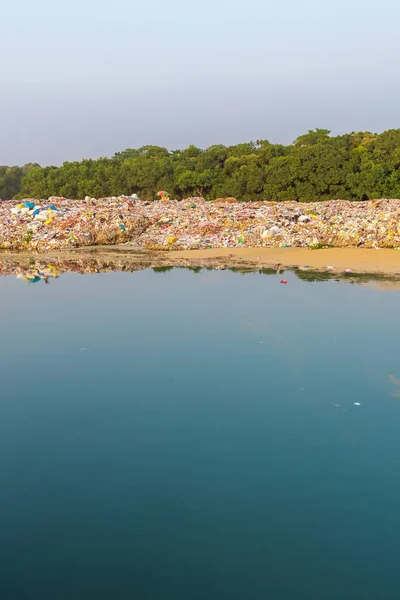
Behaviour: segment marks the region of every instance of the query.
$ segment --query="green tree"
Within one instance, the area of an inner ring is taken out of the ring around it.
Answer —
[[[400,196],[400,129],[392,129],[379,134],[368,132],[354,132],[339,136],[331,136],[328,129],[316,129],[298,137],[291,145],[272,144],[267,140],[238,144],[234,146],[214,145],[205,149],[192,145],[185,149],[171,151],[162,147],[150,145],[118,152],[111,158],[66,162],[60,167],[40,167],[34,163],[18,167],[0,166],[0,197],[47,197],[51,195],[62,195],[74,198],[86,196],[104,196],[136,193],[144,199],[153,200],[158,190],[167,190],[176,198],[201,195],[210,200],[220,197],[234,196],[241,200],[271,200],[275,201],[296,200],[303,202],[340,198],[352,200],[359,200],[383,196],[391,198]]]

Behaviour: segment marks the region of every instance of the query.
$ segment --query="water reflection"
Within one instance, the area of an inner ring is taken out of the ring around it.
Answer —
[[[226,270],[243,275],[255,274],[277,276],[289,271],[299,279],[305,282],[347,281],[353,283],[376,283],[393,288],[400,288],[400,277],[378,273],[336,272],[331,269],[317,270],[308,266],[298,267],[289,267],[279,264],[271,265],[255,266],[254,263],[232,258],[228,262],[224,259],[202,259],[196,260],[176,259],[163,255],[130,255],[107,254],[103,255],[89,254],[56,257],[36,256],[9,256],[0,258],[0,276],[13,276],[29,284],[43,283],[48,284],[55,279],[66,273],[89,274],[117,271],[122,272],[132,272],[150,269],[157,273],[166,273],[174,269],[186,268],[196,274],[203,271]]]

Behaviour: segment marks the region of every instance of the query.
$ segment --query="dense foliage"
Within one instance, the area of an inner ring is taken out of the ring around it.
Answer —
[[[13,198],[15,196],[21,191],[23,178],[28,174],[31,169],[41,167],[37,164],[30,163],[25,165],[23,167],[13,166],[15,167],[0,166],[0,198],[5,199]]]
[[[173,198],[202,196],[210,200],[220,197],[233,196],[243,201],[262,200],[280,201],[285,200],[312,201],[327,199],[365,200],[372,198],[400,198],[400,129],[387,131],[381,134],[361,132],[332,137],[328,130],[317,129],[299,137],[292,145],[286,146],[262,140],[233,146],[214,145],[204,150],[191,145],[185,150],[170,151],[158,146],[146,146],[139,149],[128,149],[109,158],[64,163],[61,167],[36,167],[31,165],[21,168],[0,168],[0,198],[13,196],[43,198],[56,195],[72,198],[113,196],[136,193],[142,198],[152,200],[158,190],[167,190]]]

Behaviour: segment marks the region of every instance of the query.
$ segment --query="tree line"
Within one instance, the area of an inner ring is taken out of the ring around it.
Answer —
[[[40,168],[40,165],[36,163],[29,163],[22,167],[16,166],[8,167],[10,166],[0,166],[0,199],[12,199],[22,191],[22,181],[32,168]]]
[[[239,144],[235,146],[214,145],[204,150],[192,145],[183,150],[171,150],[156,146],[147,146],[137,149],[128,149],[117,153],[111,158],[87,159],[77,162],[66,162],[60,167],[31,164],[20,167],[0,167],[0,198],[23,197],[42,198],[61,196],[76,199],[87,196],[100,197],[137,194],[145,200],[154,200],[158,191],[165,190],[174,198],[202,196],[209,200],[230,196],[242,201],[266,200],[271,201],[295,200],[305,202],[332,199],[365,200],[376,198],[400,198],[400,129],[391,129],[380,134],[357,132],[331,137],[329,130],[317,129],[299,137],[290,145],[273,144],[265,140]]]

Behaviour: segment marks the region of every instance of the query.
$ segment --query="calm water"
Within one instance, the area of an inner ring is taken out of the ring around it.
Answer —
[[[280,276],[242,275],[229,272],[175,270],[168,272],[111,273],[85,276],[67,274],[49,284],[30,285],[12,278],[0,279],[1,310],[0,483],[0,597],[6,600],[127,599],[150,600],[369,600],[398,598],[400,527],[400,292],[377,290],[347,283],[306,283],[288,274],[289,285],[279,285]]]

